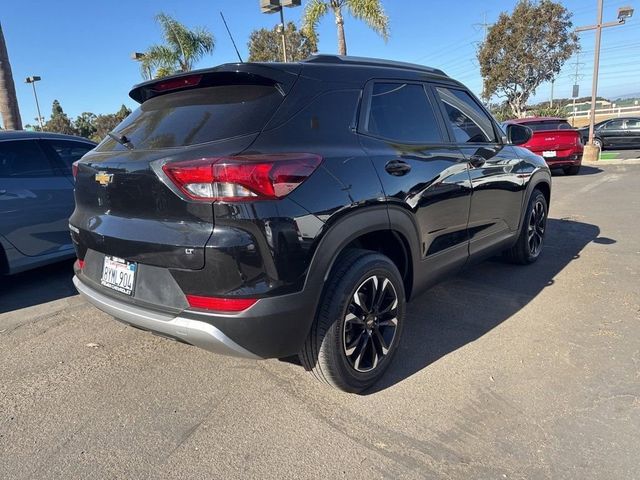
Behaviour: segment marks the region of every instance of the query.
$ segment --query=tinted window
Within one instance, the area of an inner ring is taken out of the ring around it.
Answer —
[[[441,142],[442,139],[433,108],[422,85],[397,83],[376,83],[373,88],[370,109],[365,129],[370,134],[402,142]]]
[[[534,131],[549,130],[561,130],[572,129],[571,125],[567,121],[561,120],[555,120],[551,121],[529,122],[523,123]]]
[[[45,140],[46,144],[50,146],[55,152],[60,161],[61,166],[66,173],[70,174],[71,170],[71,165],[74,161],[78,160],[85,154],[93,148],[93,145],[80,142],[56,140]]]
[[[225,85],[200,88],[161,95],[145,102],[119,125],[115,128],[115,132],[126,136],[136,149],[154,149],[193,145],[258,132],[262,129],[277,107],[282,101],[283,97],[273,85]],[[107,136],[97,149],[101,151],[126,148]]]
[[[623,127],[623,120],[613,120],[604,125],[604,129],[610,130],[613,129],[622,129]]]
[[[626,126],[629,129],[640,129],[640,120],[636,119],[631,119],[626,121]]]
[[[6,141],[0,142],[0,177],[44,177],[56,175],[49,161],[36,141],[28,140],[21,140],[19,141]]]
[[[459,90],[440,87],[435,89],[444,105],[448,121],[454,134],[457,143],[495,143],[496,139],[492,120],[467,92]]]

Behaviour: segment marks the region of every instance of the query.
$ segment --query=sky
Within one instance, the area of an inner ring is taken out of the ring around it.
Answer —
[[[159,27],[154,20],[155,13],[166,12],[191,27],[204,26],[214,34],[216,41],[215,53],[204,58],[197,66],[204,67],[238,61],[219,14],[223,11],[243,58],[247,58],[247,42],[252,29],[264,27],[271,28],[279,21],[278,16],[259,13],[259,0],[193,0],[189,1],[149,0],[108,1],[102,0],[23,0],[16,2],[3,1],[0,18],[8,49],[24,124],[34,123],[37,115],[31,86],[24,83],[24,77],[37,74],[43,78],[37,85],[42,115],[48,119],[53,100],[58,99],[66,113],[73,118],[83,112],[114,113],[123,103],[132,108],[137,104],[127,96],[131,86],[142,80],[138,64],[130,58],[132,52],[145,50],[148,46],[161,40]],[[381,0],[390,19],[391,35],[387,44],[360,21],[348,16],[344,19],[349,54],[413,62],[443,69],[447,74],[464,83],[478,95],[481,89],[481,79],[475,53],[478,42],[482,41],[484,30],[481,24],[494,22],[502,11],[511,11],[517,0]],[[637,0],[605,0],[604,21],[616,20],[619,6],[632,5],[638,12],[626,25],[605,29],[603,33],[598,94],[610,98],[640,93],[640,4]],[[580,33],[582,50],[578,60],[578,81],[581,96],[590,95],[594,48],[594,32]],[[575,26],[590,25],[596,22],[597,0],[561,0],[572,13]],[[554,98],[570,97],[576,71],[576,57],[571,57],[555,82]],[[329,15],[319,25],[319,52],[335,53],[337,49],[335,23]],[[299,23],[303,8],[287,8],[284,19]],[[550,85],[542,84],[531,101],[549,100]]]

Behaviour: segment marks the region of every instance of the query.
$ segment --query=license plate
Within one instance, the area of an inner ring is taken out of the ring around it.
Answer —
[[[130,296],[133,291],[135,280],[135,275],[138,265],[134,262],[129,262],[121,258],[106,256],[104,259],[101,283],[104,286]]]
[[[556,151],[543,151],[542,155],[544,156],[542,157],[547,157],[552,158],[556,157]]]

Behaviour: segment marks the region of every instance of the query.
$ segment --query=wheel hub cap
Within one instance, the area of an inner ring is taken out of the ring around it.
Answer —
[[[396,291],[389,279],[379,274],[368,278],[357,288],[349,304],[345,318],[343,332],[343,344],[344,352],[350,364],[356,371],[363,372],[370,371],[377,367],[382,360],[387,354],[394,340],[397,327],[398,300]]]

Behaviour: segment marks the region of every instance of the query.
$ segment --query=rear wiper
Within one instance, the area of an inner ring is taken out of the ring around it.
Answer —
[[[127,148],[127,149],[132,150],[134,149],[134,146],[132,142],[124,135],[119,135],[113,132],[108,132],[108,136],[119,143]]]

